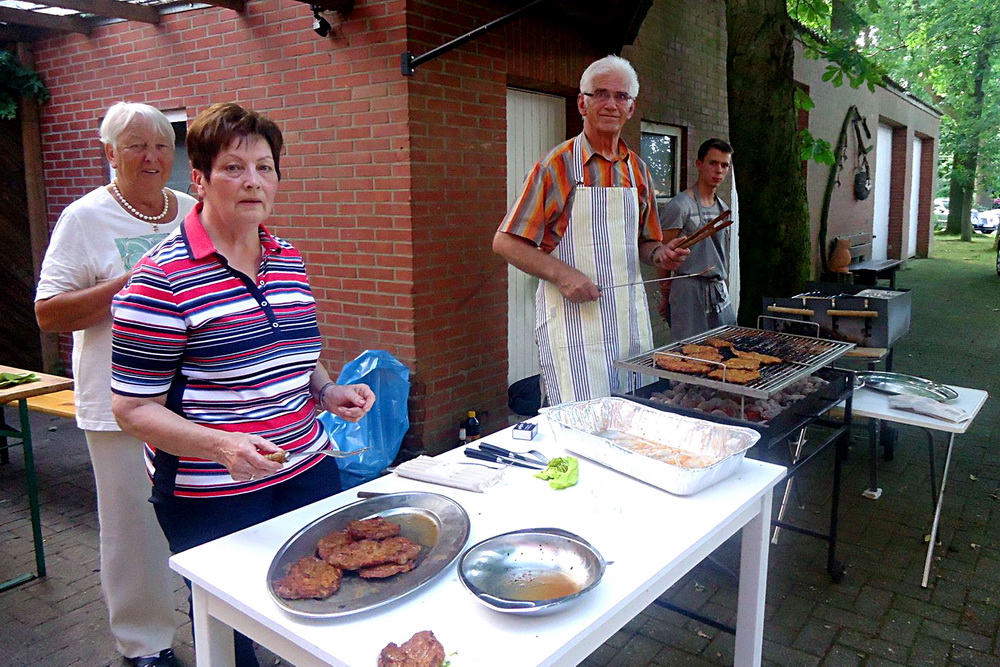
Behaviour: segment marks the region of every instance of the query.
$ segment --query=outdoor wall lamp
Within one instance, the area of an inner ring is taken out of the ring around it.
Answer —
[[[327,37],[331,32],[336,30],[347,18],[354,8],[355,0],[323,0],[321,4],[311,4],[310,7],[313,13],[313,29],[320,37]]]

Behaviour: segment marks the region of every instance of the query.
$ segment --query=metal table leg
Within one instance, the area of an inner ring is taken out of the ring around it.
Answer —
[[[27,574],[19,576],[0,584],[0,592],[10,589],[33,579],[46,576],[46,568],[40,516],[40,504],[38,494],[38,486],[34,462],[29,413],[27,398],[18,400],[20,419],[20,432],[5,424],[2,433],[4,437],[12,437],[20,438],[24,454],[26,482],[32,528],[36,567],[36,574]]]
[[[928,587],[929,574],[939,526],[943,501],[953,448],[955,433],[950,434],[944,468],[935,510],[925,563],[921,585],[924,589]]]

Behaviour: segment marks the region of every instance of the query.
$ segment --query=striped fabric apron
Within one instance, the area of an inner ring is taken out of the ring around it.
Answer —
[[[536,294],[536,335],[539,345],[542,376],[550,405],[604,397],[621,390],[619,373],[612,365],[614,361],[652,349],[652,335],[646,295],[642,285],[605,290],[596,302],[572,303],[563,298],[558,288],[547,281],[541,281]],[[576,186],[568,228],[552,254],[583,273],[600,287],[642,281],[638,252],[639,218],[638,190],[634,187],[584,187],[583,180],[582,140],[575,143],[572,177]],[[634,171],[628,160],[630,183],[635,183]]]

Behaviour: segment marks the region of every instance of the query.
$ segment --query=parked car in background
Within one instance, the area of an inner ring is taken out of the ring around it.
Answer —
[[[1000,226],[1000,208],[979,212],[973,220],[973,230],[986,234],[991,234],[997,231]]]
[[[949,198],[935,198],[933,201],[933,211],[934,215],[943,216],[947,216],[949,211]]]

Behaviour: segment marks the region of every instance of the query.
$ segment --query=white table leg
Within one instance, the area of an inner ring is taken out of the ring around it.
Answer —
[[[939,491],[932,526],[925,563],[921,585],[923,588],[927,588],[929,576],[939,525],[946,485],[952,453],[955,434],[951,433],[949,438],[948,447]]]
[[[734,663],[738,667],[760,667],[762,659],[762,652],[770,521],[772,506],[772,494],[766,492],[760,500],[760,512],[742,528],[742,536]]]
[[[210,597],[203,588],[193,584],[192,589],[193,619],[197,667],[235,667],[234,637],[232,628],[216,618],[209,615],[208,610]]]

